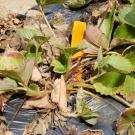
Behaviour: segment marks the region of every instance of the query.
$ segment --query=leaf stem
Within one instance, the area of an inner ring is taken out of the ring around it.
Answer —
[[[117,95],[111,95],[111,97],[123,104],[129,107],[131,107],[130,103],[129,103],[119,96]]]
[[[43,8],[40,6],[39,6],[41,14],[42,14],[44,20],[48,27],[55,39],[56,40],[57,39],[55,34],[48,21],[45,15]]]

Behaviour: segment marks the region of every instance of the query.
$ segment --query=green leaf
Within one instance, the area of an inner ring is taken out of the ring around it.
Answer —
[[[107,63],[114,68],[120,71],[125,73],[129,73],[133,71],[133,66],[131,62],[129,61],[131,60],[129,60],[123,56],[119,55],[111,55],[108,59]]]
[[[128,51],[128,53],[126,53],[125,57],[126,59],[127,57],[128,61],[129,59],[132,64],[134,69],[133,69],[135,72],[135,47],[131,47]]]
[[[133,9],[131,12],[127,13],[125,17],[124,18],[124,19],[126,23],[127,24],[132,26],[135,27],[135,11]]]
[[[80,117],[81,118],[87,123],[93,125],[95,125],[97,123],[97,119],[98,115],[96,113],[92,112],[92,111],[88,106],[86,103],[85,99],[86,95],[85,96],[82,89],[81,89],[79,90],[78,91],[76,99],[76,110]]]
[[[37,84],[31,83],[29,86],[29,88],[27,92],[26,93],[27,96],[37,96],[39,94],[40,90],[39,86]]]
[[[125,110],[121,115],[117,122],[117,133],[119,134],[123,134],[127,132],[128,130],[128,135],[134,135],[135,131],[134,133],[135,129],[135,124],[134,126],[135,121],[135,108],[129,108]]]
[[[75,47],[66,47],[63,45],[59,45],[56,47],[62,51],[62,53],[67,53],[69,55],[73,55],[80,51],[82,51],[84,49],[83,45],[79,45]]]
[[[117,27],[114,33],[113,37],[114,37],[111,43],[110,48],[111,48],[121,45],[126,45],[135,43],[135,27],[129,26],[131,25],[122,24],[121,25]]]
[[[13,80],[9,78],[5,78],[2,80],[0,80],[0,94],[7,93],[5,92],[9,92],[12,91],[10,92],[14,91],[14,93],[17,87],[17,85],[16,81]]]
[[[31,38],[28,44],[29,47],[34,46],[35,46],[38,50],[40,46],[41,48],[41,44],[42,45],[47,42],[48,42],[49,38],[42,36],[35,36]]]
[[[112,6],[112,10],[111,11],[108,15],[104,20],[100,28],[103,33],[104,33],[107,40],[106,48],[109,49],[109,47],[111,40],[112,32],[114,25],[114,18],[116,6],[116,5],[115,1]]]
[[[20,28],[22,29],[18,29],[17,32],[18,34],[24,38],[28,39],[29,40],[33,38],[34,36],[38,36],[42,34],[38,31],[33,29],[25,28]]]
[[[133,94],[131,93],[135,92],[135,74],[129,74],[131,75],[126,75],[125,81],[124,84],[124,92],[126,95]]]
[[[129,5],[126,6],[124,6],[120,11],[118,16],[120,21],[123,23],[127,24],[125,20],[125,16],[134,9]]]
[[[125,75],[121,74],[122,73],[111,71],[113,72],[108,72],[100,76],[94,80],[94,84],[93,85],[95,88],[95,90],[103,95],[112,95],[117,93],[118,91],[119,93],[119,89],[122,84],[123,84],[125,77]]]
[[[131,26],[124,24],[123,24],[119,26],[118,27],[115,31],[114,33],[114,37],[129,41],[133,43],[135,43],[135,28]]]
[[[52,60],[54,61],[50,64],[54,67],[53,70],[54,72],[59,73],[61,74],[66,72],[66,68],[61,62],[57,60]]]

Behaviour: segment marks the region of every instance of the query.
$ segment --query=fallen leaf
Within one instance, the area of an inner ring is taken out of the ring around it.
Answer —
[[[60,79],[56,79],[54,83],[54,88],[51,94],[51,98],[53,102],[58,104],[59,108],[62,112],[67,112],[67,99],[66,90],[66,86],[65,82],[64,77],[62,74]]]
[[[88,25],[86,31],[86,35],[85,39],[89,42],[93,44],[98,47],[100,47],[100,46],[104,48],[105,49],[106,49],[106,45],[105,47],[107,41],[106,41],[104,33],[102,33],[102,31],[97,27],[99,26]]]
[[[103,131],[101,130],[87,130],[83,131],[81,131],[81,132],[77,134],[79,135],[104,135]]]
[[[118,120],[117,123],[117,133],[121,135],[122,135],[128,131],[128,135],[134,135],[133,131],[134,133],[135,129],[135,124],[134,126],[135,120],[135,108],[127,108],[121,115]],[[131,134],[132,132],[133,134]]]
[[[36,135],[40,134],[41,135],[45,135],[46,134],[46,130],[48,127],[49,126],[48,123],[47,118],[46,121],[40,118],[37,119],[35,119],[29,124],[28,124],[23,133],[23,135],[29,135],[33,134]]]
[[[38,119],[38,121],[36,127],[34,129],[33,133],[36,135],[40,134],[41,135],[45,135],[46,133],[46,127],[43,120],[42,119]]]
[[[49,102],[49,98],[48,95],[45,96],[39,99],[31,99],[25,102],[25,105],[24,103],[23,108],[29,109],[34,108],[39,108],[52,109],[53,107],[53,105]]]
[[[34,67],[32,74],[31,80],[35,82],[37,82],[42,79],[42,77],[40,72],[37,67]]]
[[[0,135],[14,135],[12,132],[8,130],[6,124],[5,125],[6,121],[5,117],[1,116],[0,117]]]
[[[8,96],[4,95],[0,95],[0,111],[1,113],[4,109],[4,107],[6,103],[11,96],[9,94]]]

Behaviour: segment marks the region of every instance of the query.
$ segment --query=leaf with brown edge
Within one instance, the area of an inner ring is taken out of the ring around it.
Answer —
[[[130,133],[134,133],[135,129],[135,124],[134,126],[135,120],[135,108],[129,108],[127,109],[122,113],[117,122],[117,133],[122,135],[126,132],[128,131],[128,135],[135,135]]]
[[[12,70],[17,68],[21,68],[19,67],[24,64],[24,60],[23,56],[20,52],[12,50],[9,50],[5,51],[5,53],[1,56],[0,57],[0,71],[7,70]]]
[[[104,135],[103,131],[101,130],[87,130],[83,131],[81,131],[81,132],[77,134],[79,135]]]

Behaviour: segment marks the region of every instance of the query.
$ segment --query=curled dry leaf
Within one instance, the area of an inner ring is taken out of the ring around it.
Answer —
[[[39,108],[52,109],[54,106],[49,102],[49,98],[48,95],[47,95],[43,97],[38,99],[31,99],[25,102],[25,105],[24,103],[23,108],[29,109],[34,108]]]
[[[80,135],[104,135],[103,131],[101,130],[87,130],[83,131],[77,134]]]
[[[56,79],[54,83],[54,88],[51,94],[51,98],[53,102],[58,104],[60,111],[65,112],[67,112],[67,99],[66,90],[66,86],[65,81],[63,76],[62,74],[60,79]]]
[[[37,67],[34,67],[33,70],[31,80],[35,82],[37,82],[42,79],[41,73],[40,72]]]
[[[4,107],[6,103],[11,96],[9,95],[0,95],[0,111],[1,113],[4,109]]]
[[[39,118],[39,119],[32,121],[33,122],[29,124],[25,129],[23,135],[29,135],[33,134],[36,135],[40,134],[41,135],[45,135],[46,134],[46,130],[48,127],[48,123],[46,120],[46,122],[42,120],[44,119]]]
[[[121,135],[122,135],[128,131],[128,135],[134,135],[135,133],[135,124],[134,126],[135,120],[135,108],[129,108],[125,110],[121,115],[117,122],[117,133]]]
[[[104,48],[105,50],[106,48],[105,47],[106,41],[105,36],[102,32],[98,27],[99,26],[88,25],[86,31],[86,35],[85,39],[89,42],[97,46],[97,47],[101,47],[100,46]]]
[[[0,117],[0,135],[14,135],[12,132],[8,130],[6,124],[5,126],[6,121],[5,117],[1,116]]]

